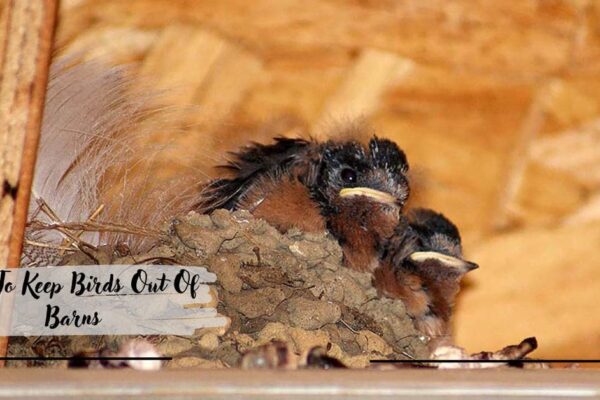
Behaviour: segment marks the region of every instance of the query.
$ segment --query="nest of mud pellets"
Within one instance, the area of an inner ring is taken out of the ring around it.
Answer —
[[[284,342],[292,352],[299,355],[319,345],[330,356],[353,368],[368,367],[370,359],[419,359],[428,357],[427,339],[416,330],[401,301],[380,297],[371,282],[371,274],[353,271],[342,266],[342,249],[330,235],[307,233],[294,229],[283,234],[269,224],[245,211],[216,210],[210,215],[191,213],[172,222],[161,244],[142,254],[120,256],[114,248],[101,248],[102,262],[117,264],[134,264],[144,260],[169,260],[176,264],[205,266],[218,277],[215,286],[218,313],[229,318],[231,322],[227,328],[197,330],[193,336],[145,336],[162,354],[174,358],[166,364],[166,368],[189,367],[216,368],[239,366],[243,355],[249,351],[274,340]],[[106,348],[116,349],[131,336],[82,336],[73,337],[14,338],[9,349],[11,355],[69,355]],[[63,265],[79,265],[97,262],[84,253],[74,253],[65,257]],[[34,361],[13,362],[14,366],[36,365]],[[58,361],[54,366],[65,365]]]

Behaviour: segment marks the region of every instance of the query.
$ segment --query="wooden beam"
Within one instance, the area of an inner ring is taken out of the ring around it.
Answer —
[[[19,267],[23,240],[40,130],[57,11],[58,0],[6,0],[2,9],[2,19],[0,23],[0,181],[1,188],[0,203],[0,266]],[[8,339],[0,336],[0,356],[5,356]],[[0,359],[0,367],[4,363]]]

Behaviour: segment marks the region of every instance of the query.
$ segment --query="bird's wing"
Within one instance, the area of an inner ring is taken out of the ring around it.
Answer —
[[[308,151],[313,142],[302,139],[293,139],[278,137],[272,144],[266,145],[255,143],[245,147],[240,152],[232,153],[233,157],[232,161],[221,167],[233,172],[233,177],[213,180],[202,189],[200,201],[196,208],[201,212],[206,213],[218,208],[234,209],[237,203],[251,187],[261,179],[267,177],[276,178],[290,172],[292,168],[305,160]]]

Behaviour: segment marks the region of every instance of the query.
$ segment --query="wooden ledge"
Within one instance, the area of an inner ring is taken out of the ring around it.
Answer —
[[[418,395],[430,398],[480,399],[501,398],[600,398],[600,371],[588,370],[466,370],[460,371],[408,370],[383,372],[358,370],[334,371],[252,371],[230,370],[165,370],[157,372],[144,372],[129,370],[62,370],[40,369],[5,369],[0,371],[0,398],[19,399],[190,399],[335,399],[406,398]]]

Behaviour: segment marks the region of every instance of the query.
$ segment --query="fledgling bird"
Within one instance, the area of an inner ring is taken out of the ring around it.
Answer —
[[[254,144],[233,155],[235,159],[224,167],[233,173],[233,177],[214,180],[204,190],[197,209],[206,213],[218,208],[249,210],[256,217],[262,218],[283,231],[296,227],[309,232],[328,230],[339,242],[342,247],[346,266],[359,271],[373,271],[378,267],[385,242],[392,236],[400,220],[401,212],[409,196],[408,165],[404,152],[392,141],[373,136],[367,145],[352,140],[319,142],[300,139],[277,138],[272,145]]]
[[[403,300],[418,329],[437,341],[449,337],[451,312],[462,276],[478,266],[462,259],[460,235],[455,225],[442,215],[426,209],[416,209],[404,216],[402,212],[410,192],[407,174],[409,167],[405,154],[394,142],[373,136],[366,146],[354,140],[320,142],[279,138],[271,145],[254,144],[235,154],[234,161],[225,166],[234,176],[215,180],[206,187],[198,207],[204,213],[218,208],[245,209],[284,231],[294,226],[305,231],[322,231],[326,229],[338,240],[343,250],[345,266],[355,270],[374,273],[374,284],[383,295]]]
[[[402,299],[406,306],[409,314],[414,318],[416,327],[433,339],[433,346],[450,343],[450,319],[456,296],[460,288],[460,281],[466,273],[477,268],[477,264],[464,260],[462,256],[461,240],[459,232],[455,225],[443,215],[432,210],[419,208],[410,211],[404,221],[398,225],[395,235],[389,240],[387,252],[384,256],[380,267],[374,273],[375,285],[385,296]]]

